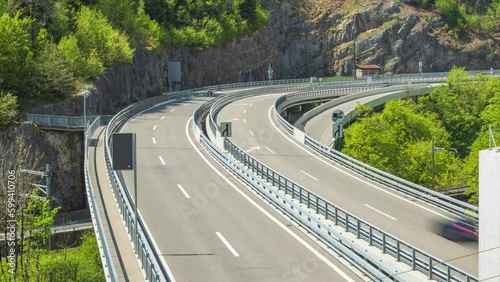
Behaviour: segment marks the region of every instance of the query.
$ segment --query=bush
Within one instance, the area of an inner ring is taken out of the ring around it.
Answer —
[[[18,111],[17,110],[17,97],[8,92],[3,92],[5,91],[0,90],[0,128],[4,129],[10,125],[17,115]]]

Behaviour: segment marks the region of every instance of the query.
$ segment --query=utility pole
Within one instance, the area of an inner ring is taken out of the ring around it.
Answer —
[[[433,135],[431,143],[432,147],[432,186],[432,190],[434,190],[435,186],[435,151],[438,150],[446,150],[454,152],[456,154],[458,154],[458,150],[455,148],[449,148],[439,147],[435,147],[435,140]]]
[[[434,140],[434,135],[432,138],[432,143],[431,141],[432,147],[432,190],[434,190],[434,185],[435,181],[434,176],[435,178],[435,166],[434,157],[435,153]]]
[[[354,16],[353,19],[353,25],[352,29],[353,39],[353,63],[352,70],[354,79],[356,79],[356,40],[357,36],[356,23],[356,16]]]
[[[45,185],[35,184],[31,184],[36,187],[46,195],[45,199],[49,201],[49,212],[51,212],[52,208],[51,184],[51,177],[52,175],[51,168],[50,164],[46,164],[45,169],[45,171],[36,171],[24,169],[19,170],[23,173],[26,173],[39,176],[44,177],[46,181]],[[51,239],[53,238],[49,237],[48,242],[48,249],[51,250],[52,248]],[[22,191],[24,190],[21,186]],[[45,188],[45,190],[42,189]]]

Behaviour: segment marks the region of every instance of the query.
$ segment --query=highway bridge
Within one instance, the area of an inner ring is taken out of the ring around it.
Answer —
[[[118,114],[105,127],[97,117],[86,132],[86,180],[94,227],[97,236],[108,281],[138,281],[142,280],[169,281],[406,281],[436,280],[441,281],[477,281],[477,243],[458,244],[442,238],[430,230],[428,223],[462,212],[478,215],[471,206],[458,206],[445,196],[439,197],[427,191],[408,192],[396,178],[386,182],[374,177],[364,166],[356,171],[344,163],[332,161],[330,149],[314,149],[303,140],[316,139],[319,146],[331,143],[324,130],[332,125],[329,116],[333,110],[340,109],[350,113],[357,101],[368,102],[416,89],[427,88],[446,79],[446,73],[424,75],[408,75],[379,79],[325,84],[320,88],[306,80],[296,80],[247,83],[208,87],[163,95],[131,105]],[[112,132],[135,133],[137,137],[137,198],[133,195],[134,179],[132,171],[113,171],[111,165],[111,136]],[[345,103],[336,104],[293,127],[282,118],[290,108],[306,101],[341,101]],[[232,136],[224,139],[218,127],[222,121],[232,123]],[[397,91],[386,86],[399,85]],[[135,206],[140,212],[136,222]],[[206,94],[216,92],[213,98]]]

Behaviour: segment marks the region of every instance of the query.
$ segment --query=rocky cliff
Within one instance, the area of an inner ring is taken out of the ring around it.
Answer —
[[[136,102],[145,98],[161,94],[162,88],[162,79],[161,62],[156,50],[152,50],[140,49],[135,52],[132,63],[122,63],[109,69],[95,81],[93,86],[90,90],[91,94],[86,97],[86,109],[88,115],[112,115],[131,103]],[[44,106],[37,109],[32,113],[74,116],[83,115],[83,92],[80,95],[74,96],[63,102]]]
[[[356,50],[356,64],[379,64],[384,72],[403,73],[418,71],[418,62],[423,62],[423,72],[448,71],[453,65],[464,66],[469,70],[500,68],[500,56],[499,33],[488,37],[472,34],[468,34],[458,39],[448,33],[444,23],[437,13],[401,4],[394,1],[336,1],[314,0],[264,0],[263,4],[270,14],[270,20],[264,28],[223,47],[209,48],[202,51],[179,47],[169,47],[163,51],[170,61],[182,61],[184,88],[223,83],[267,79],[268,64],[271,63],[274,71],[273,79],[315,76],[351,75],[352,71],[354,50]]]
[[[70,132],[46,130],[39,130],[37,126],[31,123],[24,123],[18,128],[10,132],[8,140],[13,141],[18,136],[30,144],[33,150],[42,153],[43,157],[40,161],[40,170],[43,170],[46,163],[51,164],[54,175],[52,182],[52,192],[56,205],[62,207],[62,211],[71,211],[86,208],[85,185],[83,171],[83,132]],[[142,99],[160,94],[162,87],[162,74],[160,67],[159,57],[155,51],[137,50],[132,63],[124,63],[107,70],[103,76],[96,80],[93,87],[90,91],[91,95],[86,98],[87,108],[87,115],[114,114],[129,104]],[[33,112],[43,114],[77,116],[83,115],[83,95],[79,94],[61,103],[48,105],[41,107]]]
[[[473,34],[457,39],[449,35],[441,18],[435,13],[399,4],[394,1],[371,0],[359,1],[294,0],[264,0],[263,4],[270,14],[270,20],[264,28],[224,46],[197,50],[184,47],[170,46],[159,52],[147,50],[136,50],[133,63],[120,64],[109,70],[95,82],[87,101],[87,114],[114,114],[123,107],[139,99],[159,94],[162,90],[166,74],[165,61],[180,61],[182,65],[183,87],[187,88],[226,83],[267,79],[268,64],[272,64],[274,79],[316,76],[351,75],[355,50],[357,64],[379,64],[385,72],[401,73],[418,71],[418,61],[423,62],[423,71],[448,71],[453,65],[464,66],[469,70],[479,69],[500,68],[499,34],[486,38]],[[54,186],[55,197],[65,209],[77,209],[85,206],[83,172],[82,133],[47,132],[39,131],[34,125],[24,125],[24,131],[30,132],[30,137],[45,155],[43,163],[51,163],[56,176]],[[81,115],[83,111],[83,95],[78,95],[63,103],[45,106],[39,109],[38,113],[69,115]]]

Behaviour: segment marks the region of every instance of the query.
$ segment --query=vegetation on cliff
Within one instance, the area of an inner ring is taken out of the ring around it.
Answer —
[[[473,30],[487,34],[500,30],[500,0],[481,0],[477,1],[465,0],[399,0],[403,3],[415,5],[427,9],[431,9],[433,8],[439,11],[450,30],[458,36],[467,30]]]
[[[208,1],[194,0],[170,1],[98,0],[85,1],[75,0],[33,1],[17,0],[0,0],[0,92],[2,126],[6,126],[12,119],[12,113],[17,111],[16,102],[23,108],[28,108],[33,105],[57,101],[75,93],[85,85],[101,75],[105,69],[122,62],[130,62],[135,48],[159,47],[165,44],[177,44],[200,49],[210,46],[220,45],[233,40],[238,36],[257,29],[267,22],[268,16],[258,0],[218,0]],[[8,101],[9,112],[4,112],[4,101]]]
[[[463,68],[454,68],[447,80],[447,84],[440,86],[429,95],[416,100],[395,100],[386,104],[383,112],[375,112],[365,106],[360,106],[361,115],[358,121],[345,130],[345,143],[342,151],[352,157],[410,181],[430,188],[434,186],[437,190],[462,186],[470,186],[468,193],[472,196],[471,201],[476,203],[478,199],[478,151],[488,148],[489,125],[500,130],[500,79],[482,75],[470,78]],[[435,180],[432,184],[432,137],[435,141],[435,147],[449,149],[435,150]]]

